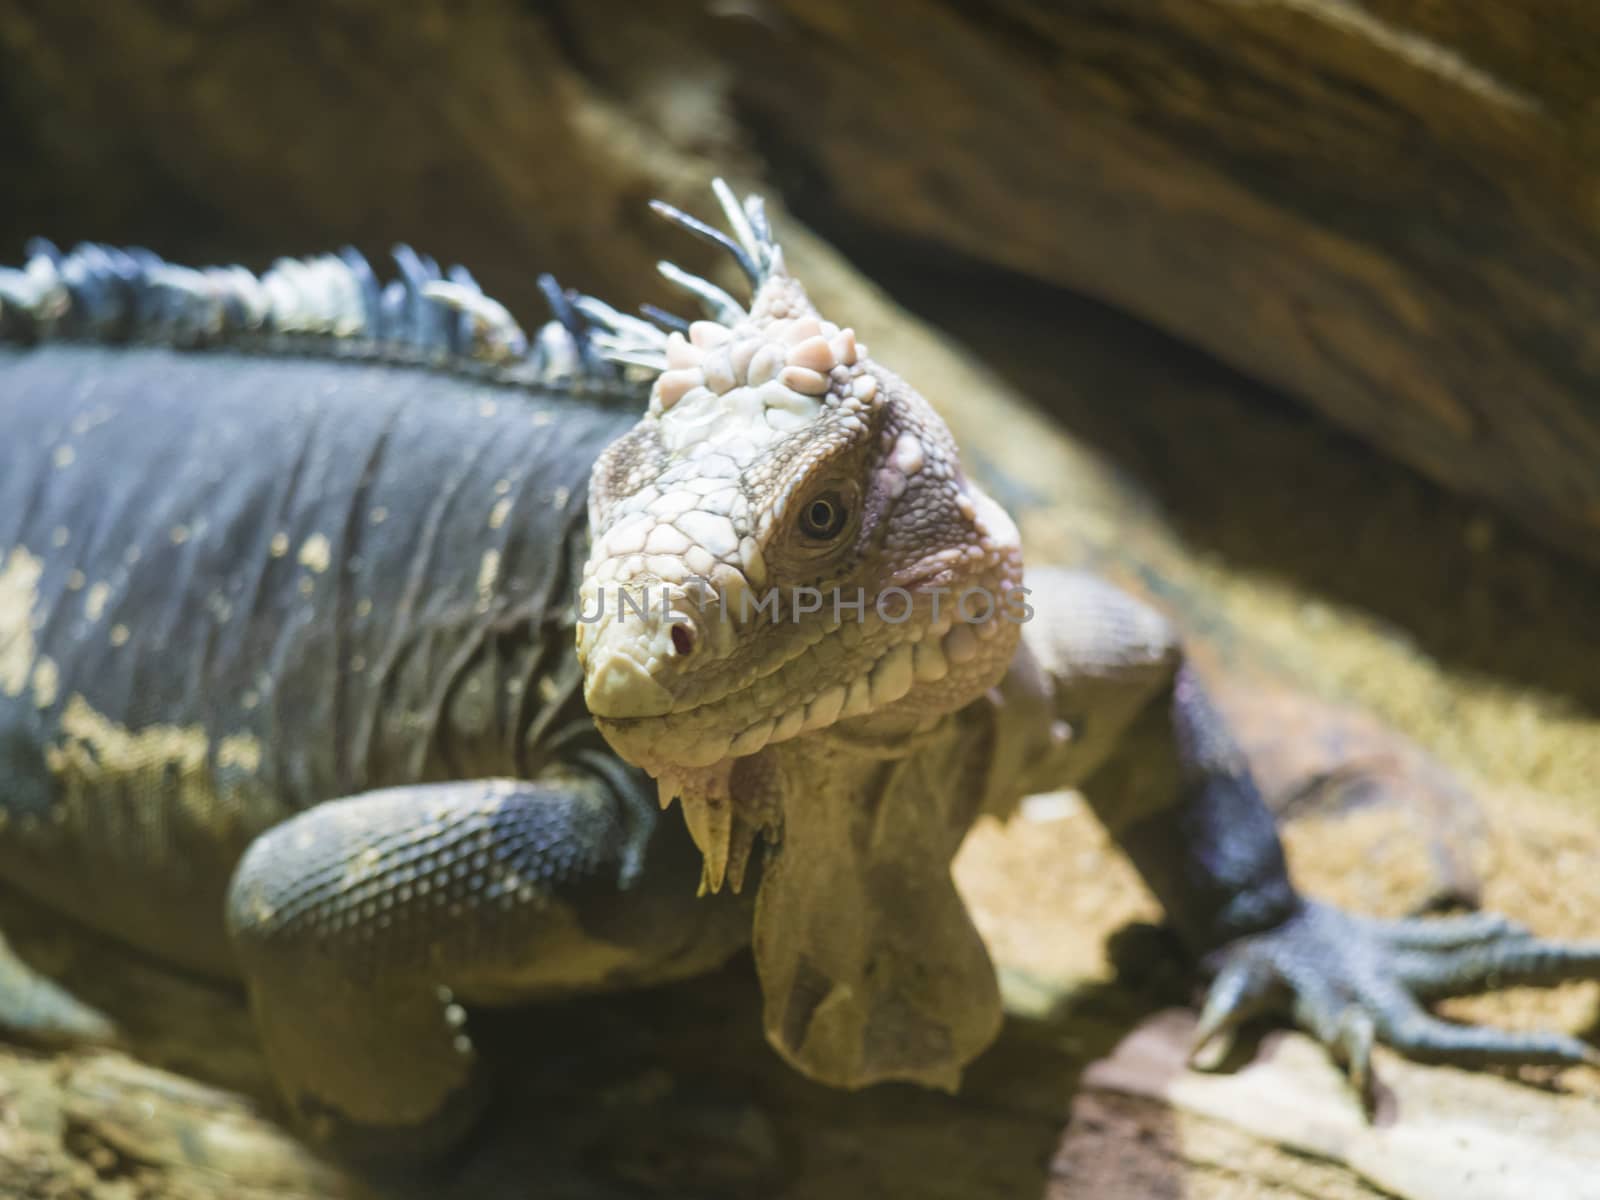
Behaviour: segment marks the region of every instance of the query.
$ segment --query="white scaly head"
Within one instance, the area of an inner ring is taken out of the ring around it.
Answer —
[[[590,493],[591,550],[581,589],[578,637],[588,707],[614,750],[658,779],[663,805],[678,798],[705,863],[705,887],[740,886],[755,838],[785,845],[774,857],[825,861],[829,855],[794,851],[796,792],[826,780],[838,803],[837,835],[859,815],[863,789],[890,787],[881,770],[837,770],[842,744],[865,748],[863,763],[904,756],[946,717],[984,694],[1004,674],[1016,650],[1022,566],[1017,530],[1007,515],[965,477],[947,425],[909,385],[871,359],[853,332],[818,314],[771,237],[758,198],[740,204],[720,180],[714,184],[733,238],[661,204],[659,211],[732,252],[755,290],[748,312],[723,290],[665,263],[662,271],[699,296],[713,315],[650,345],[635,322],[593,305],[602,323],[627,329],[622,357],[661,366],[644,417],[596,462]],[[876,1077],[950,1078],[948,1069],[819,1065],[792,1046],[780,1046],[811,1073],[854,1084]],[[880,837],[858,865],[865,871],[894,857]],[[792,870],[783,892],[801,903]],[[835,973],[841,977],[869,971],[860,962]]]

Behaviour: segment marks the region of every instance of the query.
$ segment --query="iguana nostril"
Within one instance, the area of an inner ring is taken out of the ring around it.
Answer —
[[[694,649],[695,639],[693,631],[686,625],[681,623],[674,623],[671,628],[671,641],[675,654],[680,657],[687,657]]]

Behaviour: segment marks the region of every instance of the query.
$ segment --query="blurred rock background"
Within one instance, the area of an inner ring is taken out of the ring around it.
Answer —
[[[657,257],[724,269],[647,213],[653,195],[708,214],[711,173],[768,195],[795,264],[818,298],[945,410],[974,465],[1019,517],[1033,558],[1087,562],[1160,599],[1184,618],[1291,824],[1300,872],[1322,893],[1391,912],[1481,876],[1492,901],[1552,933],[1593,933],[1600,904],[1600,577],[1600,69],[1592,55],[1600,14],[1554,0],[1113,0],[842,3],[829,0],[266,2],[259,0],[0,0],[0,248],[15,262],[28,235],[144,244],[178,260],[267,262],[352,242],[376,259],[400,239],[471,271],[530,325],[540,319],[536,272],[615,300],[681,306],[652,273]],[[760,1045],[744,973],[699,990],[599,1006],[579,1018],[639,1054],[574,1068],[528,1102],[547,1127],[535,1147],[589,1147],[563,1166],[574,1195],[991,1196],[1425,1195],[1341,1143],[1335,1152],[1264,1126],[1249,1105],[1074,1088],[1079,1072],[1171,991],[1127,970],[1115,981],[1104,939],[1149,909],[1125,868],[1068,800],[974,838],[960,876],[1006,973],[1017,1020],[960,1100],[890,1089],[841,1098],[788,1077]],[[22,1052],[0,1060],[0,1194],[58,1196],[318,1194],[325,1187],[257,1117],[206,1125],[214,1106],[108,1055],[61,1058]],[[165,989],[129,960],[22,913],[5,921],[136,1016],[141,1056],[269,1103],[234,996]],[[1577,987],[1461,1011],[1523,1023],[1592,1021],[1593,991]],[[1600,1109],[1579,1095],[1571,1112],[1600,1138]],[[1548,1127],[1525,1147],[1548,1158],[1561,1139]]]

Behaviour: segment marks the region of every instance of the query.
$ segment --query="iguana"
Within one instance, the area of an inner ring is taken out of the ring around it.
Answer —
[[[1495,986],[1600,977],[1600,944],[1552,944],[1492,914],[1383,922],[1300,897],[1249,771],[1161,613],[1087,574],[1024,566],[1016,526],[968,473],[939,415],[854,336],[812,308],[754,196],[715,186],[730,234],[661,204],[665,216],[727,250],[751,282],[749,307],[708,281],[662,263],[706,308],[704,320],[640,320],[544,281],[556,317],[532,340],[466,275],[401,250],[400,279],[384,287],[354,252],[249,271],[179,268],[143,252],[37,246],[25,268],[0,278],[0,881],[173,964],[245,981],[268,1060],[289,1106],[312,1138],[354,1156],[438,1153],[464,1136],[485,1100],[470,1008],[689,977],[752,946],[770,1044],[807,1076],[848,1089],[894,1079],[952,1088],[1002,1019],[994,971],[950,879],[949,862],[974,818],[1036,791],[1076,785],[1140,871],[1208,983],[1196,1054],[1257,1012],[1284,1011],[1328,1046],[1364,1092],[1375,1040],[1419,1058],[1470,1064],[1600,1062],[1580,1039],[1450,1024],[1425,1011],[1428,999]],[[104,1019],[16,961],[0,962],[0,1024],[94,1035]],[[684,822],[662,819],[656,802],[681,801]]]

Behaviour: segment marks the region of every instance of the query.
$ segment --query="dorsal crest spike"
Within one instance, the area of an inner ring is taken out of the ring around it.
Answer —
[[[762,198],[752,194],[741,200],[724,179],[716,178],[711,185],[731,233],[720,230],[664,201],[651,200],[651,210],[729,254],[750,282],[753,303],[750,311],[724,288],[669,261],[658,261],[657,270],[668,282],[694,296],[702,312],[714,322],[730,329],[750,320],[757,311],[775,314],[785,309],[804,314],[815,314],[801,286],[788,275],[781,247],[774,241]],[[590,297],[581,298],[595,326],[590,341],[599,355],[613,362],[660,372],[669,370],[669,333],[687,335],[692,322],[653,307],[642,309],[654,324],[628,317]]]
[[[553,280],[540,283],[555,317],[529,338],[504,306],[485,294],[464,267],[442,271],[434,259],[401,245],[394,253],[398,276],[382,284],[366,258],[353,248],[306,258],[280,257],[259,275],[241,266],[190,267],[171,263],[148,251],[84,243],[65,253],[45,241],[33,241],[23,268],[0,267],[0,342],[71,341],[194,349],[231,348],[269,356],[328,357],[434,369],[513,386],[635,400],[660,367],[648,354],[658,329],[562,290]]]

